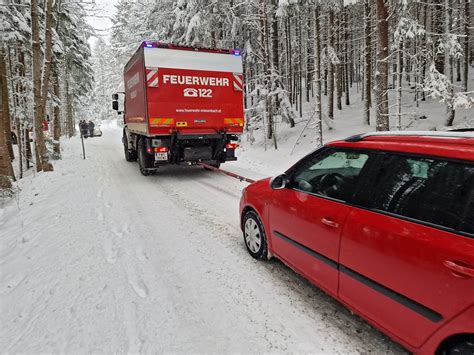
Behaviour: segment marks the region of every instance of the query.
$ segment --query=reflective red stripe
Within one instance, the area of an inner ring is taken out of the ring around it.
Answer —
[[[159,76],[158,69],[146,69],[147,77],[147,85],[150,87],[158,87],[159,80],[158,78]]]
[[[243,75],[240,73],[233,73],[233,87],[235,91],[243,91]]]

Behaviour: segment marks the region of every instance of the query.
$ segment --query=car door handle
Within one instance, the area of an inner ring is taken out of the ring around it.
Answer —
[[[328,218],[323,218],[322,217],[321,222],[324,224],[330,227],[334,228],[338,228],[339,226],[340,225],[336,222]]]
[[[471,268],[453,261],[446,260],[443,264],[444,266],[453,271],[454,276],[469,277],[474,277],[474,268]]]

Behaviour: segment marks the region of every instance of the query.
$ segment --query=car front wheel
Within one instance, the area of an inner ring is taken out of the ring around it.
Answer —
[[[244,215],[243,224],[243,234],[245,243],[248,251],[253,258],[260,260],[267,259],[268,253],[266,237],[265,231],[262,222],[258,216],[254,211],[249,211]]]

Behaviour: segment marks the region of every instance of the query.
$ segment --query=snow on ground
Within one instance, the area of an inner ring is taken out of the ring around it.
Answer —
[[[158,352],[231,353],[294,352],[404,354],[400,347],[278,261],[257,262],[247,254],[239,228],[238,203],[243,182],[195,167],[165,167],[155,176],[141,177],[136,163],[127,163],[123,158],[120,128],[105,128],[103,137],[86,140],[86,161],[81,158],[80,140],[76,138],[63,142],[63,160],[55,162],[55,172],[26,177],[19,184],[20,192],[17,200],[0,202],[1,245],[0,250],[0,348],[7,353],[69,352],[145,353]],[[284,161],[274,171],[288,166],[289,161]]]

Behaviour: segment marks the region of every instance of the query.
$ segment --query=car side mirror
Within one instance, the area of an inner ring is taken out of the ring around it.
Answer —
[[[119,107],[119,105],[118,101],[112,101],[112,109],[116,111],[118,111]]]
[[[290,180],[287,174],[281,174],[271,179],[270,183],[270,187],[275,190],[283,189],[287,187],[289,185],[290,181]]]

